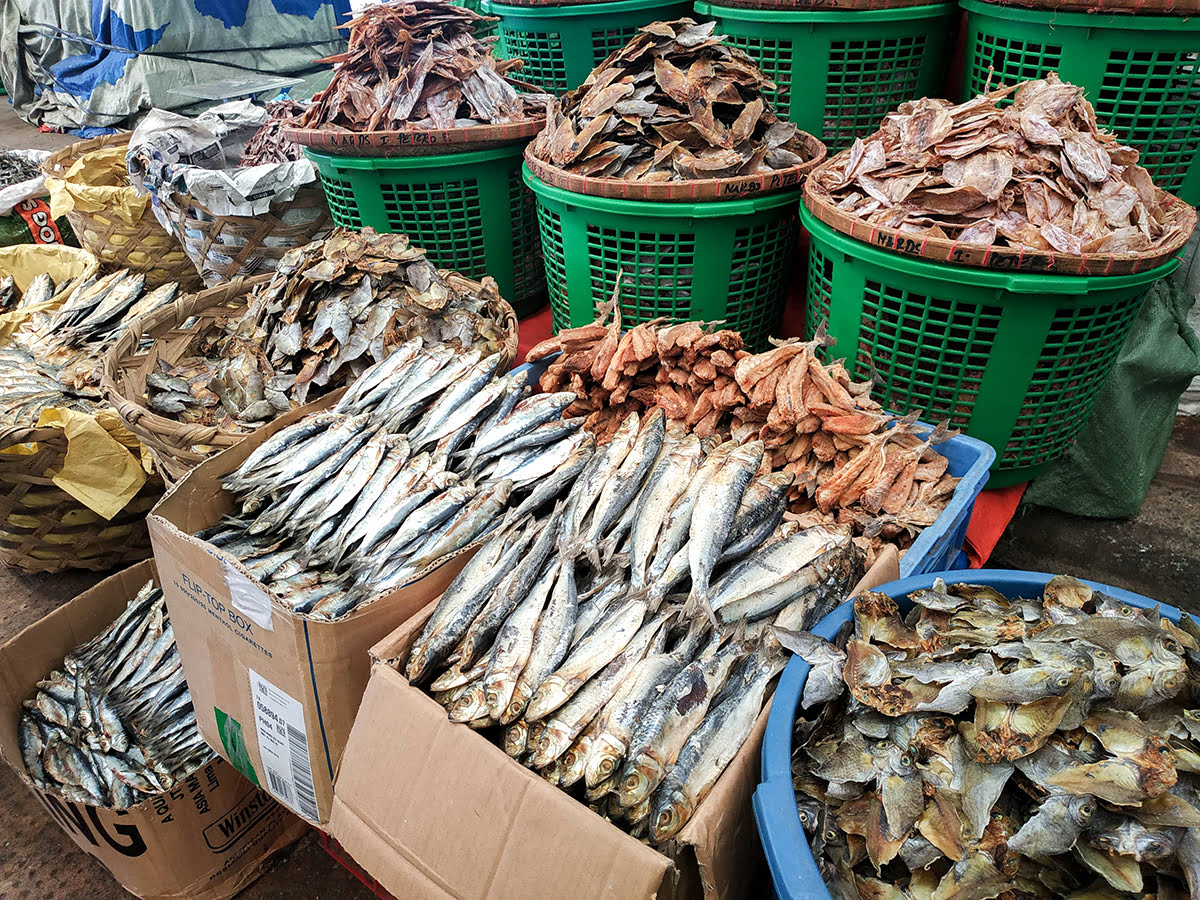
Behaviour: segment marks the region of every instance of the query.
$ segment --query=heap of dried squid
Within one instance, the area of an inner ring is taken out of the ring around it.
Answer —
[[[670,421],[680,421],[701,437],[717,434],[741,441],[762,439],[771,469],[795,476],[789,495],[791,515],[805,525],[824,523],[850,524],[871,561],[884,541],[906,550],[922,529],[932,524],[951,499],[959,479],[947,474],[948,460],[933,448],[949,435],[941,428],[925,436],[916,433],[913,419],[897,420],[870,397],[870,382],[853,382],[841,361],[825,365],[818,356],[827,339],[781,342],[769,351],[753,355],[743,349],[740,334],[691,322],[671,325],[656,321],[640,324],[622,333],[619,306],[609,321],[566,330],[529,350],[529,361],[560,353],[539,380],[543,391],[572,391],[578,398],[563,414],[586,417],[585,427],[607,442],[627,412],[661,407]]]
[[[241,162],[243,166],[281,163],[304,159],[303,148],[283,136],[283,127],[287,121],[303,113],[308,105],[289,99],[282,99],[267,104],[268,118],[252,137],[245,148]]]
[[[547,127],[538,136],[530,150],[537,158],[579,175],[656,182],[752,175],[797,166],[805,161],[795,125],[780,120],[761,93],[775,86],[745,53],[725,43],[723,36],[713,34],[714,24],[682,20],[645,25],[637,36],[593,70],[584,84],[555,103]]]
[[[812,664],[797,721],[793,771],[799,811],[824,878],[836,898],[921,898],[958,899],[1149,896],[1179,898],[1200,896],[1200,696],[1200,627],[1185,614],[1178,627],[1155,609],[1133,608],[1066,575],[1048,581],[1041,597],[1007,598],[991,587],[941,582],[909,596],[915,605],[905,616],[888,596],[866,592],[854,602],[853,629],[832,644],[812,634],[779,632],[780,640]]]
[[[271,281],[253,296],[244,314],[202,334],[191,355],[172,365],[161,359],[147,378],[147,399],[152,410],[186,423],[248,430],[353,380],[369,366],[385,358],[395,346],[415,338],[453,350],[477,349],[496,352],[508,336],[501,319],[501,302],[494,281],[485,277],[478,291],[438,270],[404,234],[379,235],[369,228],[359,232],[340,232],[285,254]]]
[[[179,287],[174,282],[146,292],[144,275],[122,270],[104,276],[55,284],[48,274],[37,274],[13,305],[13,309],[40,307],[14,333],[11,344],[0,350],[0,424],[16,426],[33,425],[44,408],[63,408],[91,412],[102,402],[99,387],[101,358],[109,345],[120,336],[131,319],[153,312],[173,299]],[[0,295],[6,291],[6,285],[0,285]]]
[[[927,98],[905,103],[885,118],[879,132],[856,143],[814,174],[812,185],[818,196],[864,221],[918,236],[954,240],[960,243],[1030,248],[1075,255],[1151,251],[1181,239],[1178,226],[1169,223],[1148,171],[1138,165],[1139,153],[1097,125],[1096,114],[1080,87],[1063,83],[1053,75],[983,94],[959,105]],[[999,102],[1015,92],[1011,106],[1002,107]]]
[[[496,60],[489,41],[481,41],[474,36],[474,24],[487,19],[468,9],[437,0],[388,0],[366,9],[346,26],[350,31],[348,51],[321,61],[337,66],[332,81],[297,122],[300,127],[357,131],[387,130],[411,127],[441,129],[489,124],[509,124],[545,118],[549,95],[523,90],[529,86],[506,76],[523,64],[517,59]]]

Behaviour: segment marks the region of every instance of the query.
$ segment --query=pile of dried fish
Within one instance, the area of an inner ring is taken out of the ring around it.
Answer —
[[[1040,598],[1008,599],[990,587],[941,583],[910,595],[915,607],[904,617],[889,597],[868,592],[855,601],[853,631],[833,645],[811,634],[779,634],[780,639],[813,665],[801,700],[804,708],[827,704],[797,720],[793,769],[800,813],[825,880],[840,898],[935,897],[941,900],[1119,896],[1196,897],[1200,892],[1200,723],[1197,713],[1200,627],[1185,615],[1179,628],[1154,609],[1135,609],[1064,575],[1050,580]]]
[[[915,434],[913,419],[897,420],[870,397],[870,382],[854,383],[841,362],[824,365],[817,354],[829,341],[822,335],[812,342],[787,341],[766,352],[752,355],[743,349],[740,334],[691,322],[674,325],[654,320],[623,331],[618,306],[593,324],[566,330],[529,350],[531,361],[560,353],[540,379],[542,390],[575,392],[577,399],[564,414],[585,417],[585,427],[604,443],[629,411],[661,408],[671,422],[681,422],[703,439],[714,434],[764,442],[769,469],[794,476],[789,495],[790,513],[805,524],[830,523],[852,525],[871,562],[883,541],[907,549],[922,529],[932,524],[951,499],[959,479],[947,474],[948,460],[933,448],[950,434],[941,428],[926,436]]]
[[[7,187],[37,178],[42,174],[39,164],[18,153],[4,150],[0,150],[0,188]]]
[[[414,338],[460,350],[478,347],[494,353],[509,335],[501,321],[501,302],[494,281],[485,277],[481,288],[436,269],[422,250],[411,245],[404,234],[381,235],[367,228],[360,232],[339,231],[329,238],[288,252],[281,261],[271,281],[251,298],[246,312],[201,335],[188,356],[171,365],[161,360],[145,382],[149,408],[185,423],[220,427],[223,431],[252,430],[260,424],[353,380],[370,365],[385,358],[394,346]]]
[[[745,53],[726,44],[722,36],[713,34],[714,24],[682,20],[644,25],[636,37],[593,70],[584,84],[553,104],[550,121],[530,147],[534,157],[578,175],[655,182],[753,175],[793,167],[807,161],[795,126],[778,118],[761,93],[775,86]]]
[[[597,813],[658,844],[675,837],[748,737],[783,660],[768,623],[804,628],[839,604],[862,575],[862,558],[843,529],[818,526],[803,531],[782,520],[790,475],[762,473],[763,444],[716,443],[667,425],[661,409],[643,419],[630,412],[611,441],[595,451],[590,440],[516,508],[512,525],[486,542],[447,589],[407,658],[403,673],[447,708],[451,720],[478,729],[492,728],[508,753],[564,789],[575,788]]]
[[[251,575],[266,584],[279,602],[296,613],[327,620],[345,615],[366,601],[400,587],[499,525],[506,509],[525,493],[538,494],[540,481],[573,461],[593,443],[575,421],[561,419],[561,410],[575,398],[570,394],[528,396],[524,372],[495,377],[499,356],[441,346],[425,348],[418,337],[363,374],[331,410],[307,416],[270,437],[222,481],[240,503],[240,514],[198,534],[244,562]]]
[[[43,409],[59,407],[92,412],[102,399],[98,389],[100,360],[107,346],[118,337],[133,318],[149,313],[172,300],[179,286],[173,282],[146,293],[144,276],[123,269],[106,276],[72,280],[56,286],[47,274],[35,276],[15,308],[29,307],[67,297],[58,308],[34,313],[14,334],[11,345],[0,351],[0,425],[31,425]]]
[[[474,36],[474,24],[487,19],[474,11],[437,0],[389,0],[366,9],[345,27],[350,29],[348,51],[321,61],[336,65],[329,88],[315,96],[311,106],[295,123],[302,128],[366,131],[417,128],[444,129],[491,124],[511,124],[545,118],[549,95],[523,90],[529,86],[506,76],[523,64],[517,59],[496,60],[491,45],[495,39],[481,41]]]
[[[120,810],[130,808],[148,797],[167,791],[214,756],[197,730],[193,706],[161,591],[149,581],[110,626],[66,656],[62,670],[39,682],[37,696],[25,702],[18,730],[19,747],[27,773],[38,787],[74,802]]]
[[[268,118],[252,137],[245,148],[241,162],[242,166],[252,166],[264,164],[275,164],[304,159],[302,147],[283,136],[283,127],[287,121],[302,114],[308,105],[289,99],[281,99],[267,104]]]
[[[1035,249],[1074,255],[1154,251],[1187,237],[1168,219],[1148,172],[1137,164],[1140,153],[1098,126],[1094,110],[1080,87],[1063,83],[1053,73],[1043,80],[1033,80],[987,93],[960,104],[929,98],[905,103],[884,119],[880,132],[861,140],[818,170],[809,181],[815,196],[870,224],[892,228],[908,234],[973,244]],[[1013,103],[1004,109],[999,102],[1015,91]]]

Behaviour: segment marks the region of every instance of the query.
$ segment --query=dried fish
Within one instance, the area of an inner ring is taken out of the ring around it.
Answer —
[[[623,48],[613,53],[591,72],[583,84],[554,103],[546,126],[530,147],[534,157],[577,175],[657,182],[753,175],[789,168],[807,160],[796,126],[780,120],[762,94],[776,87],[744,52],[727,44],[723,36],[713,34],[714,24],[684,19],[647,25]]]
[[[265,104],[269,117],[250,139],[243,153],[241,164],[245,166],[282,163],[304,159],[302,147],[283,136],[283,127],[287,121],[304,113],[307,104],[288,99],[282,99]]]
[[[18,153],[6,150],[0,150],[0,187],[7,187],[37,178],[42,174],[38,163]]]
[[[511,124],[544,118],[550,97],[507,75],[523,66],[520,59],[497,60],[493,54],[494,39],[479,40],[474,33],[476,23],[494,21],[469,9],[436,0],[390,0],[364,9],[359,16],[342,27],[350,31],[347,51],[320,61],[336,66],[330,86],[315,96],[312,105],[293,122],[303,128],[366,131],[417,128],[445,129],[485,124]]]
[[[1081,88],[1063,82],[1054,74],[987,92],[958,105],[929,97],[905,103],[885,117],[878,132],[862,139],[815,172],[809,184],[817,197],[870,224],[962,243],[1031,249],[1079,256],[1100,253],[1152,252],[1187,237],[1165,213],[1166,198],[1155,191],[1149,172],[1138,164],[1139,151],[1122,144],[1118,136],[1099,127],[1094,109]]]

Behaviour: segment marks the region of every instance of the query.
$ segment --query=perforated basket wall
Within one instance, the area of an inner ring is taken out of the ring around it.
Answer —
[[[694,9],[700,17],[716,19],[718,33],[726,34],[730,43],[749,54],[777,85],[777,91],[768,94],[778,113],[825,142],[831,154],[851,144],[855,137],[876,132],[883,117],[904,101],[940,93],[954,7],[940,4],[891,9],[839,12],[744,9],[697,2]]]
[[[952,426],[990,444],[998,452],[990,486],[1004,486],[1026,481],[1064,454],[1087,419],[1099,389],[1108,376],[1150,285],[1176,268],[1177,260],[1138,275],[1095,277],[991,272],[900,257],[837,233],[804,208],[800,220],[811,236],[806,316],[810,333],[824,320],[837,343],[831,354],[847,358],[859,378],[878,372],[874,396],[886,407],[901,413],[920,410],[924,421],[950,420]]]
[[[561,94],[580,85],[595,66],[634,37],[639,27],[655,21],[668,21],[692,14],[691,2],[664,2],[660,0],[619,0],[615,2],[576,4],[565,6],[521,6],[482,1],[482,12],[499,17],[498,32],[500,39],[496,53],[505,58],[521,58],[525,64],[515,75],[522,80],[535,85],[550,93]]]
[[[501,294],[521,316],[544,304],[546,291],[534,199],[521,181],[521,144],[486,150],[416,157],[372,158],[333,157],[306,150],[318,169],[334,223],[355,230],[368,226],[382,232],[403,232],[426,251],[435,265],[477,280],[487,274],[496,280]]]
[[[620,303],[625,322],[636,323],[659,317],[674,319],[723,320],[729,328],[741,331],[749,348],[763,349],[767,337],[778,332],[796,250],[798,192],[773,194],[746,200],[686,204],[620,200],[576,194],[549,185],[527,173],[526,178],[536,195],[554,331],[594,321],[597,305],[610,300],[621,273]]]
[[[963,96],[981,92],[991,76],[992,86],[1041,77],[1055,70],[1063,80],[1084,87],[1101,123],[1142,153],[1141,164],[1148,169],[1156,185],[1193,205],[1200,203],[1200,19],[1168,16],[1069,13],[996,6],[976,0],[963,0],[967,21]]]

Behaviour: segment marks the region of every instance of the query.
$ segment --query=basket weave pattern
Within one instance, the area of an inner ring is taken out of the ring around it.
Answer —
[[[0,567],[51,574],[69,569],[103,571],[151,557],[151,549],[145,518],[164,491],[162,479],[152,475],[134,498],[111,520],[104,519],[53,484],[52,476],[63,467],[68,442],[61,427],[12,427],[0,430],[0,451],[23,443],[34,443],[38,449],[32,455],[0,453]]]
[[[105,264],[145,274],[148,289],[176,280],[184,288],[196,287],[200,280],[190,258],[173,236],[164,230],[148,203],[143,213],[133,224],[106,210],[91,213],[74,209],[67,213],[68,220],[82,247],[90,251]],[[84,154],[112,146],[127,145],[130,136],[126,133],[95,138],[73,144],[48,157],[43,164],[43,170],[48,176],[60,177]]]
[[[168,484],[174,484],[206,458],[243,440],[248,432],[223,430],[217,427],[183,423],[151,411],[146,400],[146,377],[156,370],[160,359],[171,365],[188,355],[194,342],[209,333],[220,321],[239,315],[246,307],[252,292],[272,280],[268,274],[249,278],[239,277],[223,285],[180,298],[142,319],[135,319],[104,356],[100,388],[127,428],[147,447]],[[516,316],[508,302],[502,301],[500,321],[509,334],[502,351],[502,368],[507,368],[515,358],[518,344]],[[447,280],[458,289],[476,283],[450,272]]]
[[[240,276],[273,272],[280,259],[289,249],[306,244],[331,228],[332,224],[324,194],[318,187],[305,187],[289,202],[272,204],[269,212],[255,216],[217,216],[189,195],[164,192],[158,200],[170,219],[174,236],[183,247],[205,284],[212,287]],[[300,212],[299,221],[288,223],[281,218],[287,211]]]

